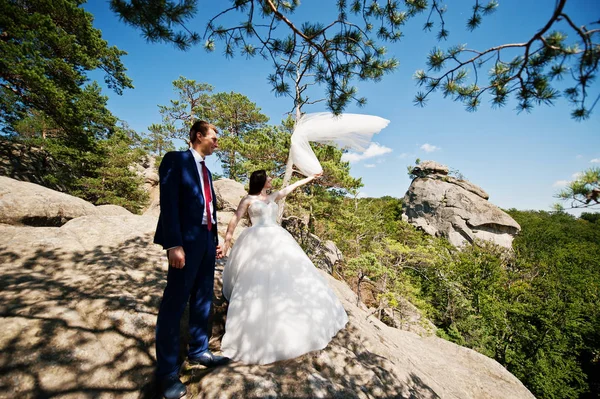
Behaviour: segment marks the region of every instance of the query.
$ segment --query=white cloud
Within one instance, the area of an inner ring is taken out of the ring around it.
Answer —
[[[577,172],[572,175],[573,180],[576,180],[583,176],[583,173],[579,172]]]
[[[372,168],[376,167],[376,164],[365,164],[363,165],[367,168]]]
[[[362,192],[360,192],[357,194],[357,198],[367,198],[368,196],[368,194],[364,192],[360,191]]]
[[[568,185],[569,183],[569,181],[565,180],[559,180],[555,182],[554,181],[553,187],[564,187]]]
[[[434,145],[431,145],[427,143],[424,143],[420,148],[426,152],[428,153],[436,151],[440,149],[440,148]]]
[[[378,144],[379,143],[371,143],[369,147],[361,154],[355,153],[346,153],[342,155],[342,161],[355,162],[375,157],[378,157],[393,151],[392,149]]]
[[[589,162],[594,163],[600,163],[600,158],[596,158],[594,159],[593,159]]]

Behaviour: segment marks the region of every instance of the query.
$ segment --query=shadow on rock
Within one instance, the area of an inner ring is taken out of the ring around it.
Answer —
[[[166,277],[161,266],[161,254],[150,243],[149,237],[128,240],[118,247],[98,246],[90,251],[65,251],[60,249],[0,247],[0,314],[4,331],[0,336],[0,396],[23,397],[138,397],[143,387],[151,385],[154,365],[154,329],[157,310]]]

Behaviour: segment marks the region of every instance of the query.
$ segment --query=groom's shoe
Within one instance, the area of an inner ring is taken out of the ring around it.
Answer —
[[[230,363],[231,359],[227,357],[215,355],[208,350],[196,357],[192,358],[188,358],[188,363],[192,365],[202,365],[208,367],[213,367],[225,365]]]
[[[186,387],[180,380],[177,374],[168,376],[163,379],[160,384],[161,393],[165,399],[179,399],[186,395],[187,391]]]

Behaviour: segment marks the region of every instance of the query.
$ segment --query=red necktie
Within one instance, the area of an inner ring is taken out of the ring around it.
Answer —
[[[204,196],[206,209],[207,219],[207,229],[210,231],[212,227],[212,216],[210,211],[210,207],[209,205],[212,200],[212,198],[209,178],[207,169],[203,160],[200,163],[202,167],[203,182],[204,190]]]

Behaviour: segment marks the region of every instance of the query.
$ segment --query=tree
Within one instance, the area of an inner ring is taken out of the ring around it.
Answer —
[[[585,208],[600,207],[600,168],[594,167],[584,171],[573,181],[569,183],[567,187],[558,193],[556,197],[563,201],[569,201],[570,203],[568,209],[579,208]],[[563,206],[557,203],[554,207],[558,210],[564,210]]]
[[[206,83],[199,83],[193,80],[181,76],[172,82],[174,89],[178,96],[178,100],[170,100],[170,105],[166,106],[162,105],[158,105],[163,121],[163,125],[154,125],[155,129],[161,130],[163,135],[167,132],[171,138],[181,140],[190,145],[189,136],[189,132],[192,125],[196,120],[204,118],[210,107],[209,103],[210,93],[214,90],[213,86]]]
[[[428,71],[441,74],[434,76],[423,70],[416,71],[415,80],[426,89],[415,96],[415,104],[423,106],[430,93],[440,90],[444,96],[464,103],[468,111],[475,111],[480,104],[482,95],[487,92],[492,96],[492,105],[500,107],[505,105],[512,94],[518,102],[517,110],[529,112],[535,105],[545,104],[550,105],[561,95],[553,82],[560,81],[566,76],[571,76],[573,85],[564,91],[564,95],[574,108],[571,114],[572,118],[579,120],[587,119],[598,101],[600,94],[589,104],[589,90],[599,66],[600,56],[599,44],[600,29],[588,29],[584,26],[577,26],[565,11],[566,0],[557,0],[546,24],[526,41],[495,46],[481,51],[469,49],[464,45],[451,46],[446,50],[437,47],[431,51],[427,60]],[[483,16],[494,11],[498,4],[495,0],[491,0],[484,7],[476,0],[473,13],[467,23],[467,28],[472,31],[480,25]],[[481,84],[478,70],[489,62],[492,64],[489,74],[489,82]],[[568,35],[556,29],[560,22],[565,22],[568,28],[575,36],[576,40],[568,41]],[[444,27],[443,12],[438,12],[442,28],[438,36],[444,40],[448,34]],[[469,84],[467,67],[473,69],[474,78]],[[516,48],[519,55],[509,60],[505,58],[505,54],[513,54]],[[424,28],[430,29],[434,24],[429,20]],[[592,25],[598,22],[590,21]]]
[[[140,29],[149,41],[171,42],[184,50],[203,41],[208,51],[215,50],[218,41],[223,43],[225,56],[232,57],[237,52],[248,57],[260,55],[273,61],[273,71],[269,78],[276,94],[292,96],[296,105],[300,99],[292,91],[289,81],[298,72],[294,65],[303,64],[301,79],[323,84],[327,95],[327,107],[335,113],[341,113],[352,99],[363,105],[365,98],[357,98],[353,80],[380,80],[384,74],[393,71],[399,63],[395,58],[387,56],[383,43],[398,41],[402,36],[401,28],[416,15],[429,10],[429,15],[423,29],[429,32],[435,25],[434,18],[438,19],[438,40],[446,40],[450,34],[443,17],[446,9],[439,0],[388,1],[381,4],[377,1],[343,0],[319,4],[326,11],[328,3],[338,14],[326,23],[297,22],[293,21],[293,13],[300,5],[300,1],[258,0],[237,0],[210,18],[202,35],[189,28],[189,22],[197,12],[198,0],[111,0],[111,8],[123,21]],[[574,84],[563,93],[574,107],[572,118],[579,120],[588,118],[598,100],[590,97],[589,89],[598,69],[600,57],[598,42],[600,29],[589,29],[577,23],[564,11],[567,0],[558,0],[547,22],[536,34],[520,43],[504,44],[484,50],[475,50],[459,45],[447,49],[433,48],[427,60],[428,69],[441,75],[433,76],[424,71],[416,71],[415,79],[426,89],[415,96],[415,104],[423,106],[431,92],[442,90],[443,95],[464,102],[469,111],[477,109],[485,92],[491,94],[493,105],[504,106],[511,95],[518,100],[518,109],[527,111],[537,104],[551,104],[560,94],[553,85],[554,81],[570,75]],[[481,5],[479,0],[473,0],[472,12],[467,18],[467,29],[474,30],[481,24],[483,17],[495,11],[499,3],[493,0]],[[492,64],[488,82],[481,85],[478,70],[488,63]],[[566,34],[550,30],[563,22],[576,39],[569,41]],[[503,59],[504,54],[516,50],[521,54],[510,60]],[[474,79],[468,82],[468,66],[473,68]],[[239,21],[239,13],[244,20],[238,24],[230,21]]]
[[[120,59],[126,53],[102,40],[101,31],[94,28],[92,15],[81,8],[82,0],[0,0],[0,122],[4,133],[32,148],[41,148],[56,167],[43,169],[41,180],[50,187],[57,188],[98,204],[112,203],[124,206],[133,211],[138,211],[145,201],[146,194],[141,190],[139,178],[128,168],[141,157],[139,134],[125,125],[117,126],[117,118],[107,109],[107,97],[102,95],[100,86],[95,82],[89,82],[87,72],[97,70],[105,71],[105,84],[118,94],[133,86]]]
[[[56,127],[52,120],[41,111],[30,109],[24,118],[17,121],[13,124],[13,129],[19,136],[29,138],[40,137],[45,140],[49,137],[57,136],[61,134],[62,130]]]
[[[19,121],[36,113],[49,121],[49,124],[61,129],[65,135],[80,141],[80,136],[97,133],[97,131],[90,132],[85,128],[92,127],[106,131],[114,127],[114,122],[106,124],[106,117],[109,113],[106,108],[94,109],[87,106],[104,106],[98,85],[86,85],[88,71],[100,69],[105,72],[105,84],[120,95],[124,89],[133,87],[119,58],[126,53],[109,45],[101,38],[101,32],[92,27],[92,15],[79,7],[82,2],[78,0],[58,0],[22,1],[0,0],[0,98],[0,122],[5,133],[15,134],[15,126]],[[93,126],[81,124],[91,116],[100,116],[101,121],[93,121]]]
[[[522,231],[515,239],[514,246],[518,262],[511,268],[521,275],[521,279],[529,282],[513,301],[512,323],[515,339],[512,348],[512,359],[508,359],[507,368],[527,385],[537,397],[597,397],[600,365],[597,357],[600,350],[600,297],[600,263],[597,255],[600,250],[600,230],[593,224],[562,212],[539,212],[510,210],[509,214],[521,225]],[[590,389],[589,396],[581,394]],[[587,373],[587,378],[583,377],[582,372]]]
[[[290,142],[290,132],[282,125],[266,125],[261,128],[253,131],[252,134],[244,135],[243,144],[240,148],[239,177],[244,181],[253,171],[262,169],[267,171],[278,180],[282,178],[285,172],[286,161]]]
[[[95,152],[97,167],[94,172],[82,177],[78,182],[77,195],[97,205],[106,204],[113,204],[125,207],[132,212],[138,213],[148,200],[148,194],[142,189],[143,179],[135,173],[131,166],[142,158],[144,151],[135,145],[135,138],[131,137],[130,130],[125,126],[116,128],[114,133],[104,140],[99,141]]]
[[[169,130],[167,129],[165,125],[157,124],[153,124],[148,127],[148,133],[144,141],[144,145],[150,152],[155,154],[160,157],[166,152],[174,150],[175,148],[172,142]]]
[[[377,279],[383,272],[383,268],[374,253],[366,252],[350,260],[347,264],[345,269],[348,275],[356,278],[357,301],[356,305],[358,306],[361,301],[361,285],[365,279]]]
[[[582,212],[580,216],[580,219],[585,220],[591,223],[599,223],[600,221],[600,213],[584,212]]]
[[[227,93],[216,93],[210,97],[210,106],[206,114],[207,119],[220,129],[218,156],[221,161],[224,172],[231,179],[239,181],[247,179],[247,171],[243,171],[242,166],[248,152],[244,148],[246,139],[268,122],[268,117],[260,112],[260,108],[243,94],[231,92]]]

